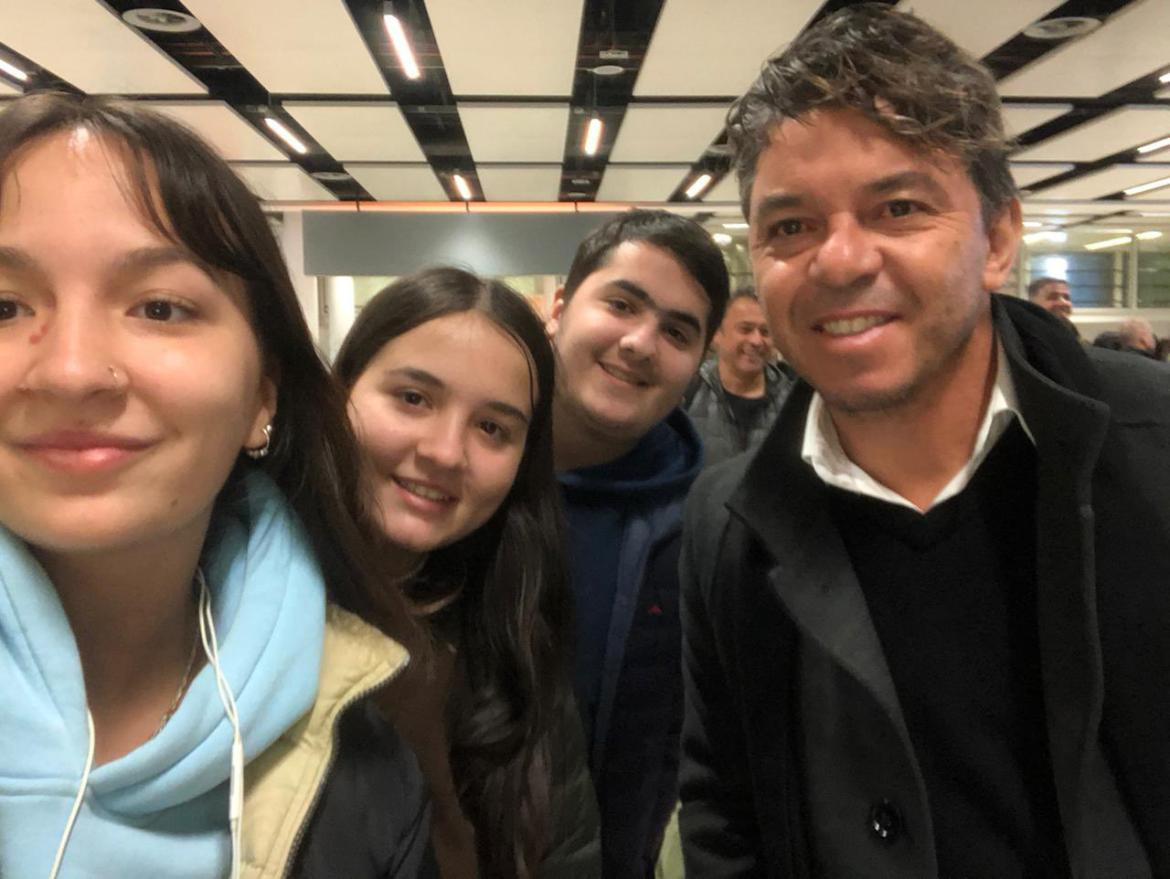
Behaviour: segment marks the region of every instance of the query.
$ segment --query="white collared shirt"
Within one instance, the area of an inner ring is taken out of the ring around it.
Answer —
[[[814,393],[808,409],[802,445],[801,455],[824,483],[855,493],[918,510],[917,506],[896,492],[880,483],[851,460],[843,450],[835,427],[819,393]],[[997,340],[997,373],[985,415],[979,427],[971,456],[928,506],[928,510],[959,494],[969,483],[981,464],[1014,418],[1018,418],[1030,441],[1035,442],[1020,411],[1015,389],[1001,344]]]

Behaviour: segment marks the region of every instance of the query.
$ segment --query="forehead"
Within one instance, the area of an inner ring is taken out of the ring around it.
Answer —
[[[690,312],[704,327],[710,314],[711,304],[702,286],[677,258],[668,251],[649,243],[637,241],[625,241],[613,248],[603,263],[585,279],[581,287],[597,291],[620,280],[630,281],[649,293],[658,308]]]
[[[1067,282],[1063,281],[1054,281],[1046,284],[1041,287],[1041,294],[1046,295],[1061,294],[1067,292],[1069,288]]]
[[[465,311],[432,319],[388,341],[373,358],[365,373],[377,375],[385,371],[408,367],[423,370],[441,381],[448,391],[472,398],[477,402],[492,400],[506,402],[526,413],[531,413],[531,379],[530,358],[519,342],[487,316],[477,311]]]
[[[772,128],[768,145],[759,156],[751,197],[752,214],[762,198],[780,192],[812,200],[831,191],[867,185],[886,177],[911,172],[921,175],[943,187],[976,197],[973,183],[961,162],[953,156],[922,150],[856,110],[833,108],[813,111],[797,119],[786,119]]]
[[[732,301],[725,314],[723,324],[732,325],[742,322],[749,322],[764,323],[764,315],[762,307],[757,300],[746,297],[741,297]]]

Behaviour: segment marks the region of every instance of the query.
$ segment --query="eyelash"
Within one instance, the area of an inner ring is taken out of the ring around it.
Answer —
[[[162,296],[155,296],[145,300],[131,310],[132,316],[140,313],[143,319],[151,322],[168,324],[175,323],[184,323],[197,318],[196,308],[191,303],[170,297]],[[159,319],[148,316],[145,312],[152,306],[162,305],[172,309],[172,314],[166,319]],[[177,316],[174,312],[178,312]]]
[[[23,312],[27,315],[32,314],[32,310],[13,297],[7,296],[0,296],[0,324],[8,323],[15,320]],[[6,306],[12,306],[12,314],[5,315]]]

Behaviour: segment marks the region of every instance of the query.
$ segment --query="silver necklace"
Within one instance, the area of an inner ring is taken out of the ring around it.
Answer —
[[[189,685],[196,659],[199,637],[198,630],[193,637],[191,649],[184,672],[179,684],[178,689],[170,706],[161,719],[157,727],[150,736],[151,740],[159,734],[177,710]]]

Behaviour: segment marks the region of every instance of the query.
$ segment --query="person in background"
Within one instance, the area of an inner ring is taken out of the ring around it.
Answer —
[[[1124,346],[1154,358],[1157,342],[1152,327],[1148,321],[1140,318],[1132,318],[1123,322],[1118,330]]]
[[[1027,288],[1028,297],[1031,302],[1052,313],[1064,318],[1071,318],[1073,310],[1069,286],[1066,280],[1052,277],[1039,277],[1030,282]]]
[[[357,453],[341,397],[316,353],[275,240],[256,199],[211,148],[177,123],[143,109],[88,97],[42,94],[16,99],[0,117],[0,681],[0,875],[15,877],[163,876],[201,878],[241,875],[313,877],[415,877],[427,866],[429,811],[417,762],[367,699],[403,670],[407,651],[355,615],[359,613],[412,640],[414,628],[401,598],[383,594],[377,532],[358,499]]]
[[[701,466],[701,444],[687,416],[678,407],[727,305],[729,282],[723,258],[707,232],[691,221],[664,211],[628,211],[595,230],[580,244],[563,288],[557,291],[546,327],[557,353],[558,375],[554,414],[555,463],[568,515],[570,574],[577,616],[575,681],[589,748],[589,761],[601,809],[603,874],[608,879],[651,875],[664,829],[675,803],[681,699],[677,564],[683,500]]]
[[[767,359],[771,349],[770,334],[761,305],[752,289],[741,289],[733,294],[712,343],[717,357],[703,364],[687,395],[686,410],[703,442],[704,466],[708,467],[759,445],[774,420],[792,384],[789,378]]]
[[[931,26],[886,4],[849,5],[819,20],[772,60],[729,112],[728,129],[748,227],[754,275],[777,345],[801,377],[759,451],[703,474],[691,494],[682,557],[686,697],[680,818],[687,873],[694,876],[1102,877],[1170,876],[1170,588],[1170,384],[1165,366],[1082,346],[1045,313],[1014,297],[997,295],[1016,259],[1022,222],[995,83],[988,71]]]
[[[566,580],[562,515],[553,474],[552,423],[555,360],[538,316],[523,299],[506,286],[454,268],[438,268],[397,281],[375,296],[362,310],[339,351],[334,370],[349,395],[351,415],[364,451],[378,518],[391,545],[386,558],[397,578],[385,588],[404,591],[426,621],[436,645],[433,668],[404,695],[390,691],[387,709],[418,754],[436,807],[433,840],[444,879],[595,879],[600,875],[597,810],[569,677],[572,637],[571,598]]]

